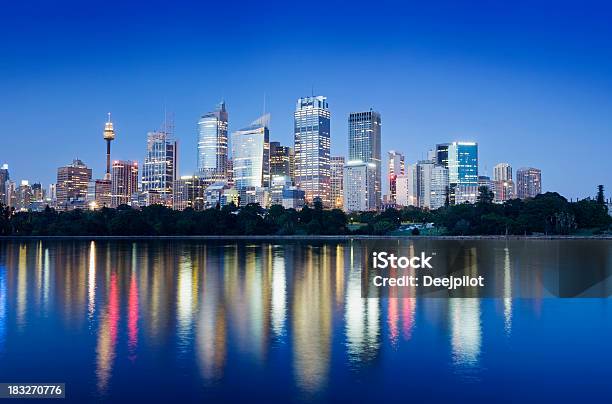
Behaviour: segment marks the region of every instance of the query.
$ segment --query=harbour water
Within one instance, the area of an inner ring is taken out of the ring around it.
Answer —
[[[66,398],[73,401],[128,400],[168,401],[275,400],[300,402],[319,401],[446,401],[456,399],[492,402],[608,401],[612,394],[612,306],[608,298],[556,298],[534,290],[531,298],[517,297],[516,292],[556,262],[525,260],[525,255],[553,247],[563,252],[563,260],[578,272],[584,264],[584,243],[576,241],[534,240],[477,240],[470,243],[470,252],[485,258],[478,264],[498,268],[500,296],[482,298],[362,297],[362,256],[367,247],[364,240],[249,242],[211,241],[136,241],[33,240],[27,241],[0,241],[0,382],[66,382]],[[612,262],[612,242],[608,241],[587,242],[603,271],[609,270]],[[428,241],[428,248],[445,249],[452,241]]]

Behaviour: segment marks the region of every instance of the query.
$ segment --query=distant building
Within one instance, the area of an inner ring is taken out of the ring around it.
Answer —
[[[272,179],[275,176],[286,176],[290,178],[293,183],[294,180],[294,153],[292,148],[287,146],[283,146],[278,142],[270,142],[270,175]]]
[[[470,203],[475,203],[479,194],[478,189],[478,185],[457,185],[455,189],[455,204]]]
[[[228,114],[224,102],[221,102],[215,111],[204,114],[198,121],[198,156],[197,163],[198,177],[213,181],[225,181],[227,177],[228,151]]]
[[[292,186],[284,189],[283,190],[282,206],[286,209],[296,209],[298,210],[304,207],[305,203],[305,192],[297,187],[296,186]]]
[[[0,204],[7,204],[6,199],[6,184],[10,179],[8,164],[3,164],[0,168]]]
[[[489,176],[479,176],[478,179],[478,187],[482,187],[483,186],[487,188],[490,192],[494,192],[494,187],[493,182]]]
[[[85,204],[89,182],[92,176],[92,170],[85,165],[81,160],[76,159],[69,165],[58,168],[56,187],[57,199],[57,207],[61,210],[68,210],[76,208],[86,208]]]
[[[389,187],[389,196],[390,202],[396,202],[396,196],[397,192],[396,187],[396,181],[398,176],[404,175],[405,170],[405,166],[404,155],[398,152],[392,150],[388,152],[388,165]]]
[[[442,144],[437,144],[435,150],[435,163],[444,167],[449,168],[448,160],[448,156],[450,143],[440,143]]]
[[[494,168],[494,177],[493,181],[494,185],[493,189],[494,193],[494,198],[495,202],[501,203],[514,198],[514,183],[512,177],[512,168],[510,164],[506,163],[498,163]]]
[[[375,209],[379,208],[382,202],[381,153],[381,117],[379,113],[372,110],[361,112],[350,113],[348,121],[349,131],[349,161],[359,161],[374,164],[376,169],[375,188]]]
[[[239,206],[243,207],[249,204],[259,204],[261,207],[266,208],[270,206],[270,193],[269,188],[265,187],[261,187],[245,186],[247,187],[238,188],[239,196]]]
[[[173,200],[173,209],[178,210],[182,210],[189,208],[199,211],[204,210],[206,206],[205,190],[210,185],[207,180],[194,175],[190,176],[182,176],[175,181]]]
[[[533,167],[524,167],[518,169],[516,173],[516,179],[517,197],[521,199],[532,198],[542,193],[542,185],[541,170]]]
[[[33,183],[31,189],[32,187],[32,201],[39,202],[43,202],[45,198],[45,192],[40,183]]]
[[[17,204],[17,187],[14,181],[13,181],[9,179],[5,183],[5,203],[7,207],[12,208],[16,208]]]
[[[464,191],[472,186],[478,187],[478,145],[474,142],[453,142],[448,144],[447,155],[447,165],[449,172],[449,200],[450,204],[462,202],[457,202],[455,188],[460,185],[464,186]],[[438,158],[444,159],[444,145],[442,149],[438,148]]]
[[[138,187],[139,169],[138,162],[134,161],[115,160],[112,164],[111,195],[111,207],[115,208],[122,204],[131,205],[132,195],[138,192]]]
[[[407,165],[405,168],[405,174],[397,177],[396,185],[396,204],[399,206],[418,206],[417,170],[416,165]]]
[[[331,175],[330,180],[331,188],[331,208],[342,209],[344,205],[343,177],[344,173],[345,158],[342,156],[332,156],[330,159],[330,169]]]
[[[313,96],[298,99],[294,116],[295,184],[305,192],[306,203],[313,203],[316,198],[320,199],[325,207],[331,207],[330,172],[330,113],[326,97],[322,96]]]
[[[435,164],[432,160],[421,160],[416,163],[417,187],[417,196],[418,206],[422,208],[431,209],[431,195],[432,175]]]
[[[22,180],[20,185],[17,189],[16,196],[16,204],[15,209],[21,211],[25,211],[29,210],[31,203],[33,199],[32,194],[32,189],[27,180]]]
[[[266,188],[270,186],[270,154],[269,131],[269,123],[270,115],[266,114],[253,122],[247,127],[233,133],[232,137],[233,159],[233,175],[236,188],[240,189],[249,187]]]
[[[276,175],[272,177],[272,181],[270,189],[270,205],[283,205],[283,190],[290,188],[293,184],[291,178],[287,175]]]
[[[447,202],[448,198],[449,180],[447,168],[441,165],[434,165],[431,174],[430,197],[430,209],[437,209],[444,206]]]
[[[232,187],[235,185],[234,180],[233,160],[230,158],[228,158],[227,163],[227,168],[226,173],[227,171],[227,176],[226,181],[228,186]]]
[[[152,195],[144,197],[145,203],[162,204],[172,208],[173,183],[178,179],[178,143],[174,140],[168,132],[162,131],[148,133],[147,138],[147,146],[142,175],[142,189],[143,193]]]
[[[349,212],[356,211],[369,211],[377,209],[376,192],[376,165],[373,163],[369,163],[358,160],[347,162],[344,169],[344,209]]]

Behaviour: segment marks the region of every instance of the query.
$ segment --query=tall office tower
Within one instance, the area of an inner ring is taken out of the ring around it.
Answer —
[[[112,162],[111,199],[111,207],[115,208],[121,205],[131,205],[132,195],[138,192],[139,165],[137,161],[130,161],[116,160]]]
[[[143,167],[142,182],[142,190],[145,194],[149,195],[148,199],[153,203],[158,203],[171,207],[172,203],[173,186],[174,182],[177,178],[178,164],[178,142],[172,139],[171,135],[168,131],[148,132],[147,139],[147,149]]]
[[[294,116],[294,140],[295,162],[295,184],[305,192],[305,203],[313,203],[315,199],[320,199],[324,207],[331,207],[330,182],[330,113],[326,97],[322,96],[313,96],[298,99]]]
[[[191,176],[182,176],[175,181],[173,203],[173,209],[178,210],[183,210],[187,208],[191,208],[197,211],[205,210],[205,191],[208,185],[208,181],[195,175]]]
[[[5,184],[5,198],[6,206],[10,208],[15,208],[17,204],[17,187],[14,181],[8,180],[7,180]]]
[[[542,193],[542,189],[541,170],[533,167],[524,167],[518,169],[516,173],[517,185],[517,197],[521,199],[530,198]]]
[[[81,160],[76,159],[69,165],[58,168],[56,187],[57,206],[59,209],[66,210],[76,208],[84,208],[87,194],[88,184],[92,177],[92,170],[85,165]]]
[[[32,195],[32,189],[30,185],[28,180],[22,180],[20,185],[17,189],[16,196],[16,209],[22,211],[27,211],[30,207],[33,198]]]
[[[358,211],[369,211],[377,209],[376,177],[377,169],[376,164],[364,162],[357,160],[346,162],[344,169],[343,183],[344,197],[344,209],[349,212]]]
[[[288,176],[293,180],[294,153],[292,148],[287,146],[283,146],[278,142],[270,142],[270,173],[271,177],[278,176]]]
[[[228,114],[224,102],[221,102],[215,111],[204,114],[198,121],[198,153],[197,164],[198,176],[206,180],[221,181],[226,181],[227,177],[228,145]]]
[[[453,142],[448,144],[447,159],[447,167],[449,171],[449,202],[452,204],[456,203],[455,196],[455,190],[457,186],[478,186],[478,145],[474,142]],[[444,159],[444,151],[438,148],[438,157]]]
[[[447,168],[448,168],[448,152],[450,144],[451,143],[440,143],[442,144],[437,144],[435,150],[436,159],[435,160],[436,164],[441,165]]]
[[[106,123],[105,122],[105,127],[103,133],[103,137],[105,140],[107,145],[106,152],[106,172],[103,180],[111,181],[111,170],[110,172],[111,162],[110,158],[111,152],[111,143],[115,138],[115,133],[112,121],[111,120],[111,114],[109,111],[108,115],[108,119]]]
[[[6,196],[6,189],[5,191],[7,181],[11,180],[10,179],[9,173],[8,164],[3,164],[0,168],[0,204],[8,205],[7,204],[6,199],[5,194]]]
[[[39,183],[34,183],[31,188],[32,190],[32,200],[38,202],[42,202],[44,199],[44,189],[43,189],[41,184]]]
[[[376,208],[379,208],[381,204],[381,187],[382,183],[381,178],[381,118],[379,113],[370,109],[370,111],[364,112],[350,113],[348,122],[349,128],[349,161],[359,161],[376,164]]]
[[[389,186],[389,190],[390,200],[395,203],[397,203],[396,194],[396,185],[397,177],[404,175],[405,167],[404,155],[398,152],[392,150],[388,152],[388,164]]]
[[[331,207],[337,209],[342,209],[344,205],[343,176],[344,174],[345,158],[342,156],[331,156],[330,159],[330,174],[331,172],[330,183]]]
[[[405,174],[397,177],[396,204],[400,206],[418,206],[417,170],[416,165],[410,165],[410,164],[405,167]]]
[[[433,170],[435,166],[434,162],[430,160],[421,160],[416,163],[417,186],[417,193],[418,207],[430,209],[431,207],[431,192],[432,178]]]
[[[514,183],[512,179],[512,167],[507,163],[498,163],[494,168],[494,188],[493,186],[494,194],[494,198],[495,202],[503,202],[514,198]]]
[[[445,206],[446,202],[447,202],[449,185],[448,169],[441,165],[434,165],[431,172],[430,199],[430,204],[429,208],[433,210]]]
[[[269,125],[270,115],[266,114],[256,120],[249,126],[243,129],[237,131],[232,134],[232,149],[234,177],[235,186],[239,189],[248,187],[265,188],[270,187],[270,158]]]

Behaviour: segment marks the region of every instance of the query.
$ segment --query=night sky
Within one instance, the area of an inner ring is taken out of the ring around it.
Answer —
[[[94,169],[94,177],[102,177],[106,153],[102,133],[107,111],[112,113],[117,133],[112,158],[144,160],[146,132],[160,128],[166,110],[175,114],[176,137],[180,142],[180,174],[193,172],[196,160],[196,125],[199,115],[213,109],[222,98],[227,102],[231,131],[244,127],[264,111],[272,113],[271,138],[293,146],[293,112],[298,96],[327,95],[332,115],[332,155],[346,155],[348,112],[373,108],[382,114],[383,161],[391,148],[405,153],[410,163],[424,157],[434,143],[461,140],[480,142],[480,173],[490,175],[497,162],[542,168],[544,191],[557,191],[569,198],[593,196],[599,183],[612,190],[612,6],[602,2],[466,1],[436,2],[336,2],[332,1],[252,2],[146,2],[81,1],[44,1],[4,2],[0,27],[0,117],[2,124],[0,163],[7,162],[13,179],[47,184],[55,181],[57,167],[78,157]]]

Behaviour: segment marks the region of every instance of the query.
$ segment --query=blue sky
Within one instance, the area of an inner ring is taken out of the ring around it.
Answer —
[[[490,174],[496,162],[509,162],[514,168],[531,165],[542,169],[544,187],[572,198],[593,195],[598,183],[612,190],[612,172],[609,158],[612,142],[612,7],[603,2],[470,1],[466,2],[227,2],[203,3],[155,1],[134,5],[110,1],[64,2],[34,1],[3,5],[3,23],[0,27],[0,118],[3,124],[0,161],[10,164],[12,179],[54,183],[57,167],[78,157],[94,168],[94,176],[103,175],[105,152],[102,131],[107,112],[112,111],[117,132],[112,158],[143,160],[147,131],[159,128],[165,110],[174,112],[177,137],[181,145],[181,174],[193,171],[196,159],[196,123],[200,114],[212,109],[219,100],[226,99],[232,131],[246,125],[263,112],[265,94],[267,111],[272,114],[271,139],[293,144],[293,111],[297,97],[314,93],[327,96],[332,114],[332,154],[346,155],[348,112],[375,108],[383,119],[383,153],[392,148],[405,153],[410,163],[420,158],[437,142],[472,140],[480,142],[480,172]]]

